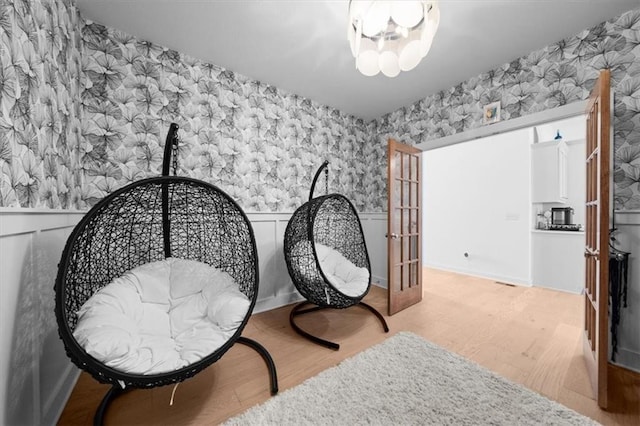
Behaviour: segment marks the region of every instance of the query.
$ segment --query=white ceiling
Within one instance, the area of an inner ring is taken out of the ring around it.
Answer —
[[[415,69],[393,78],[383,76],[365,77],[358,72],[346,38],[348,0],[120,0],[74,0],[84,17],[200,59],[365,119],[373,119],[519,57],[640,6],[640,0],[440,0],[441,22],[430,52]]]

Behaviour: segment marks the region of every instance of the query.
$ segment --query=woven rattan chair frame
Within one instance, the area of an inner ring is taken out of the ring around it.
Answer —
[[[313,198],[315,187],[323,170],[328,174],[328,162],[325,161],[316,172],[310,189],[309,200],[296,210],[287,224],[284,240],[284,254],[289,274],[296,288],[307,301],[294,306],[290,316],[290,323],[296,332],[315,342],[333,349],[339,349],[339,345],[313,336],[299,328],[294,321],[297,315],[316,311],[322,309],[345,309],[358,304],[372,312],[381,320],[384,330],[389,331],[384,318],[372,307],[361,302],[369,291],[371,284],[371,265],[361,222],[354,206],[344,195],[333,193]],[[317,255],[316,244],[323,244],[339,252],[355,265],[367,269],[369,276],[368,284],[365,291],[355,296],[345,294],[332,285],[324,274]],[[302,309],[311,303],[317,306],[309,309]]]
[[[190,178],[165,175],[137,181],[115,191],[96,204],[76,226],[67,241],[62,254],[55,285],[56,304],[55,311],[60,336],[71,361],[99,381],[113,386],[96,413],[95,423],[100,423],[110,399],[128,388],[147,388],[181,382],[193,376],[219,359],[237,342],[247,345],[257,350],[267,363],[271,378],[271,392],[277,394],[277,378],[274,364],[268,352],[256,342],[241,336],[257,301],[259,277],[257,248],[251,223],[239,205],[223,191],[210,183]],[[125,272],[143,264],[173,257],[198,261],[229,273],[250,301],[250,306],[241,324],[231,338],[218,349],[195,363],[171,372],[147,375],[126,373],[109,367],[91,356],[78,343],[72,335],[78,321],[77,312],[92,295]],[[167,138],[167,144],[177,144],[177,125],[172,125]],[[167,173],[172,150],[166,146],[163,173]]]

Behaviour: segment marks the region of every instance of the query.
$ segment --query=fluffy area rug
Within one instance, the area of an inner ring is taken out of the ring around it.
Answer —
[[[234,418],[228,420],[224,425],[354,425],[358,424],[377,425],[592,425],[599,424],[574,411],[493,373],[412,333],[402,332],[390,338],[282,393]]]

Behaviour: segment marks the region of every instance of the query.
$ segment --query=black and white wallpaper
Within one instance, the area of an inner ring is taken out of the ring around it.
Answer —
[[[79,101],[81,93],[83,43],[80,31],[83,20],[70,1],[27,0],[0,1],[0,207],[16,207],[77,208],[82,206],[82,156],[84,151],[90,149],[82,133],[82,105]]]
[[[377,120],[376,136],[382,145],[390,136],[414,145],[482,126],[482,106],[497,101],[501,102],[501,118],[505,120],[587,99],[600,70],[606,68],[611,70],[614,99],[614,196],[616,209],[640,210],[640,8],[628,12],[615,19],[608,21],[487,72],[471,78],[453,87],[430,96],[412,105],[400,109]]]
[[[0,207],[87,208],[112,191],[135,180],[160,174],[164,140],[171,121],[181,126],[180,174],[208,181],[223,188],[247,211],[293,211],[306,200],[314,172],[325,158],[331,161],[329,190],[346,194],[360,211],[381,211],[384,207],[385,168],[385,148],[370,141],[374,123],[366,124],[360,119],[212,65],[81,18],[70,0],[20,0],[13,3],[0,2],[0,103],[2,107],[0,117]]]
[[[361,120],[303,98],[282,92],[276,88],[244,77],[214,65],[203,63],[181,53],[137,40],[125,34],[94,23],[87,23],[83,29],[86,81],[83,99],[86,128],[84,132],[93,149],[84,156],[85,188],[90,204],[118,187],[138,179],[159,174],[165,136],[171,121],[177,122],[181,128],[180,174],[215,183],[231,195],[247,211],[293,211],[306,200],[313,175],[324,159],[330,160],[330,190],[347,194],[360,211],[381,211],[385,199],[378,196],[384,190],[386,177],[370,165],[384,165],[384,147],[370,141],[371,129]]]
[[[374,212],[386,210],[386,145],[388,136],[416,144],[481,126],[482,105],[500,100],[503,120],[585,99],[599,69],[612,69],[615,104],[615,197],[617,209],[640,209],[640,45],[640,10],[635,10],[461,83],[369,123],[335,110],[232,72],[81,18],[71,0],[17,0],[0,4],[0,207],[84,209],[115,189],[140,178],[158,175],[165,135],[171,121],[181,125],[180,174],[206,180],[223,188],[248,211],[292,211],[306,199],[312,175],[324,158],[331,161],[330,191],[340,191],[352,199],[358,210]]]

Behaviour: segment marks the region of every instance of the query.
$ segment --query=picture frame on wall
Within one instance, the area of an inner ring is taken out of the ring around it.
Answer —
[[[500,121],[501,106],[499,101],[498,101],[488,104],[483,107],[483,118],[482,123],[485,125],[495,123]]]

